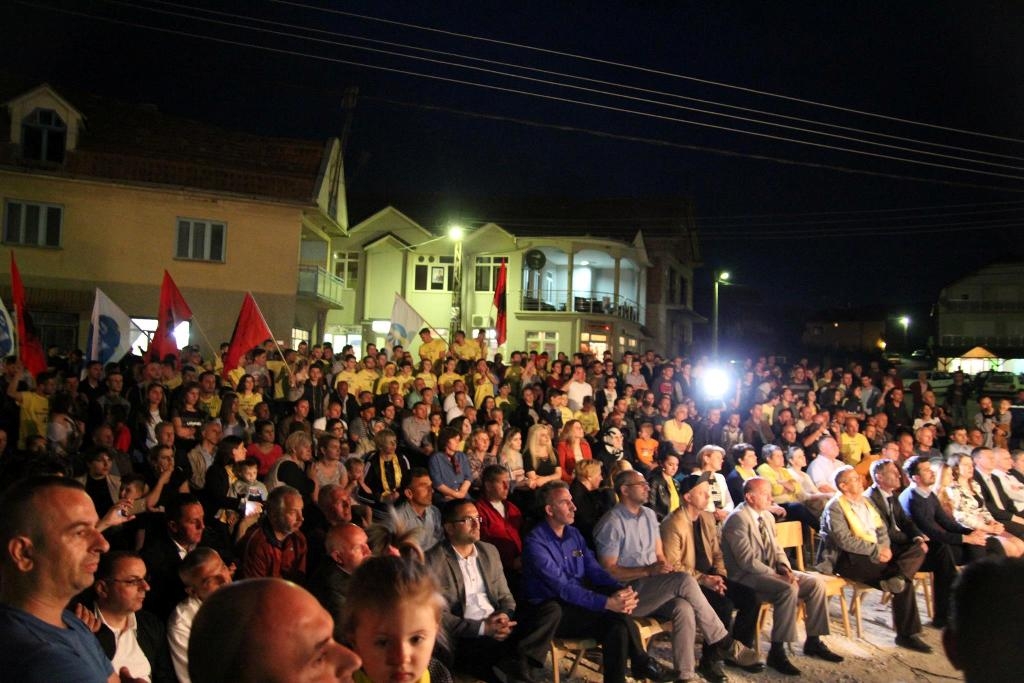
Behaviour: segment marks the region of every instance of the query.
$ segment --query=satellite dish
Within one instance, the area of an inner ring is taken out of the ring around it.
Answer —
[[[524,256],[525,263],[530,270],[539,271],[546,265],[546,257],[542,251],[535,249],[533,249],[526,252]]]

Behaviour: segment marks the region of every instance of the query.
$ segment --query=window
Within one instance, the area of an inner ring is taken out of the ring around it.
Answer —
[[[296,349],[302,341],[309,343],[310,339],[310,335],[309,331],[299,328],[291,328],[291,348]]]
[[[415,267],[414,286],[415,291],[452,291],[452,285],[454,281],[454,256],[419,256]]]
[[[358,281],[359,259],[360,255],[359,252],[336,252],[335,257],[335,275],[343,280],[345,289],[355,289]]]
[[[499,271],[502,263],[507,263],[507,257],[489,256],[477,256],[475,262],[475,291],[481,292],[492,291],[496,290]]]
[[[58,248],[61,246],[63,206],[10,200],[6,202],[3,241],[7,244]]]
[[[48,109],[36,109],[22,121],[22,141],[21,154],[24,159],[59,164],[64,162],[67,131],[64,121],[59,117],[55,111]]]
[[[226,232],[226,224],[212,221],[178,218],[176,250],[175,257],[181,259],[224,262],[225,258]]]
[[[551,331],[526,331],[526,352],[536,351],[539,353],[546,352],[552,357],[556,355],[558,350],[558,333]]]

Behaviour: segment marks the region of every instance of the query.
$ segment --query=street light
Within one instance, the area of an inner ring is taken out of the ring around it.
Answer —
[[[714,280],[712,326],[712,358],[717,358],[718,352],[719,309],[719,284],[727,284],[731,274],[727,271],[716,271]]]
[[[452,290],[452,300],[449,335],[449,344],[455,339],[455,334],[461,327],[461,313],[462,295],[461,282],[463,251],[463,242],[464,230],[460,225],[454,224],[448,228],[448,235],[454,244],[454,253],[453,276],[451,284]]]
[[[899,318],[898,321],[903,328],[904,334],[904,347],[907,348],[908,346],[908,328],[911,321],[908,316],[904,315]]]

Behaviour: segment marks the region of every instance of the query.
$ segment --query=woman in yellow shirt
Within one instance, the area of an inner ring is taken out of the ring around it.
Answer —
[[[799,501],[802,493],[802,488],[800,483],[786,467],[785,456],[781,448],[770,443],[761,450],[766,460],[756,470],[757,475],[769,481],[772,487],[772,495],[774,503],[786,511],[786,521],[799,521],[807,528],[819,529],[819,517]]]

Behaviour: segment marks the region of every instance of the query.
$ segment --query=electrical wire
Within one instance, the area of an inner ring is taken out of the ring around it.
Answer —
[[[1013,160],[1024,161],[1023,157],[951,145],[890,134],[746,107],[611,81],[478,57],[443,50],[439,50],[352,34],[287,23],[188,5],[167,0],[147,0],[153,4],[176,7],[237,19],[363,41],[421,52],[443,55],[476,62],[496,65],[620,88],[636,92],[641,92],[735,110],[747,112],[836,129],[929,146]],[[203,20],[193,15],[163,11],[118,0],[101,0],[105,2],[150,11]],[[907,151],[919,151],[914,149],[846,136],[832,135],[819,131],[805,131],[816,134],[874,144]],[[695,111],[803,131],[807,129],[751,119],[684,107],[680,108]],[[335,41],[326,41],[337,45],[369,50],[363,46],[356,46]],[[268,31],[293,37],[301,37],[276,31]],[[236,27],[236,23],[216,22]],[[961,157],[950,156],[946,158],[965,159]],[[452,63],[436,60],[441,63],[450,65]],[[389,51],[382,51],[387,54],[397,54]],[[978,160],[970,160],[979,163],[986,163]],[[1024,170],[1013,166],[1005,167]],[[665,106],[675,106],[665,102]]]
[[[773,98],[902,123],[951,132],[1020,144],[1024,144],[1024,140],[923,122],[815,101],[681,74],[561,51],[430,27],[352,12],[310,5],[292,0],[266,0],[271,3],[297,7],[383,23],[477,41],[495,44],[564,57],[684,80]]]
[[[614,112],[736,133],[782,142],[787,142],[815,148],[847,152],[853,154],[936,168],[1024,181],[1024,176],[1015,175],[896,156],[782,136],[661,114],[591,102],[496,85],[384,66],[275,48],[161,27],[87,13],[77,13],[94,19],[208,40],[319,59],[356,66],[487,89]],[[76,14],[75,10],[47,7],[53,11]],[[21,4],[42,7],[22,0],[15,0]],[[992,162],[970,161],[990,165],[999,165]],[[540,80],[527,77],[520,77],[529,80]],[[915,152],[933,155],[934,153]]]

